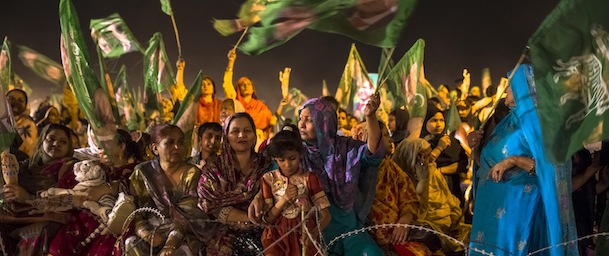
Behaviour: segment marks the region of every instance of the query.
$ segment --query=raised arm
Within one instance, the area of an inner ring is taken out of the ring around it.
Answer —
[[[185,62],[183,59],[179,59],[176,64],[177,68],[176,80],[176,84],[171,86],[170,87],[171,94],[173,102],[179,101],[183,101],[184,97],[186,96],[187,90],[184,83],[184,78]]]
[[[228,54],[228,64],[224,74],[223,86],[225,94],[225,98],[228,99],[235,99],[236,97],[236,93],[233,82],[233,69],[236,58],[236,51],[235,49],[231,49]]]
[[[381,132],[376,115],[376,111],[380,104],[380,98],[378,93],[374,93],[370,98],[368,102],[364,111],[366,118],[368,138],[367,142],[368,144],[368,148],[371,153],[376,153],[379,147],[380,143],[381,136]]]

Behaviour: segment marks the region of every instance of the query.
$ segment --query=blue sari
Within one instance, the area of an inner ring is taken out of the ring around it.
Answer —
[[[576,239],[572,206],[570,197],[571,193],[570,163],[554,163],[548,160],[543,146],[542,137],[534,96],[535,90],[531,66],[521,65],[514,76],[511,85],[517,107],[496,126],[488,142],[482,150],[480,158],[480,167],[474,174],[475,209],[470,242],[470,255],[481,255],[473,249],[491,252],[497,255],[525,255],[547,247]],[[487,178],[492,166],[511,156],[522,156],[535,158],[537,174],[533,175],[517,167],[507,170],[502,180],[497,183]],[[577,255],[577,247],[572,244],[542,251],[538,255]]]

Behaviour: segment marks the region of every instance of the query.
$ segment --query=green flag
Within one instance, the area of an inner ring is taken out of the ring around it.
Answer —
[[[452,97],[451,99],[451,103],[450,107],[445,115],[446,115],[445,120],[446,130],[447,134],[449,134],[455,131],[462,122],[457,109],[456,104],[457,106],[457,101],[456,97]]]
[[[389,73],[385,86],[387,86],[388,92],[393,98],[395,102],[393,108],[408,108],[411,117],[425,117],[426,107],[426,100],[429,96],[428,94],[430,90],[425,84],[420,82],[421,70],[423,65],[425,41],[419,38],[410,49],[406,52],[402,58]]]
[[[162,34],[157,32],[153,36],[149,41],[149,45],[144,55],[143,65],[144,71],[144,86],[145,90],[144,99],[145,105],[147,110],[157,110],[159,115],[163,116],[163,109],[161,103],[161,93],[175,83],[175,76],[172,69],[167,55],[165,51],[164,43],[162,39]],[[154,111],[146,111],[147,118],[153,117]]]
[[[142,48],[135,38],[126,24],[120,16],[116,13],[102,19],[92,19],[90,22],[91,36],[101,50],[102,54],[105,58],[115,58],[127,53],[136,51],[138,52],[142,52]]]
[[[186,148],[190,148],[193,137],[192,137],[198,110],[199,100],[201,96],[201,87],[203,76],[203,72],[199,71],[198,75],[193,83],[190,87],[180,106],[180,107],[173,120],[173,124],[179,127],[184,132],[186,140],[185,141],[187,144]]]
[[[170,0],[160,0],[161,6],[161,10],[166,14],[171,16],[173,13],[171,5]]]
[[[423,65],[425,41],[419,38],[389,73],[385,84],[384,85],[387,89],[387,93],[394,101],[393,109],[400,108],[409,110],[411,120],[409,124],[409,130],[412,136],[418,137],[420,133],[426,113],[427,107],[427,100],[433,92],[431,86],[424,80]]]
[[[290,88],[288,95],[288,103],[283,109],[282,116],[285,118],[289,118],[294,121],[297,121],[299,116],[299,111],[303,103],[307,101],[308,97],[304,94],[299,89],[295,88]]]
[[[66,82],[66,78],[62,66],[58,63],[43,55],[25,46],[17,46],[19,49],[19,57],[22,61],[24,65],[34,71],[38,75],[43,78],[59,86],[63,87]]]
[[[394,47],[408,18],[416,6],[416,0],[397,0],[393,1],[375,0],[284,0],[280,1],[269,1],[263,11],[259,13],[261,26],[250,28],[248,41],[241,45],[240,49],[247,54],[258,54],[284,43],[306,28],[331,33],[335,33],[347,36],[355,40],[371,45],[382,47]]]
[[[260,21],[259,13],[264,10],[267,2],[271,2],[273,0],[248,0],[242,4],[238,14],[238,19],[214,19],[214,27],[221,35],[226,36],[230,35],[243,30],[248,27]]]
[[[114,84],[116,88],[117,99],[117,103],[124,113],[126,121],[126,124],[129,130],[137,130],[141,131],[145,130],[145,120],[142,114],[137,106],[135,96],[135,92],[130,86],[127,79],[126,67],[123,64],[117,75]]]
[[[6,93],[7,93],[4,89],[0,87],[0,153],[6,150],[10,150],[10,147],[13,143],[16,132],[14,128],[15,121],[13,115],[12,110],[6,98]]]
[[[551,149],[554,159],[558,161],[569,159],[573,153],[590,143],[609,139],[609,125],[603,123],[609,121],[609,33],[609,0],[562,0],[546,18],[529,41],[531,60],[533,67],[538,100],[539,116],[543,131],[546,148]]]
[[[352,44],[348,59],[346,64],[335,96],[341,108],[347,109],[352,108],[352,114],[360,120],[363,116],[363,110],[369,98],[375,91],[375,85],[370,78],[363,62],[354,44]]]
[[[8,92],[9,90],[9,86],[11,83],[11,59],[9,43],[7,37],[5,37],[2,45],[2,49],[0,51],[0,86],[5,91],[3,92]]]
[[[115,139],[116,131],[116,121],[114,117],[109,98],[107,94],[103,89],[93,70],[89,65],[89,58],[84,38],[80,29],[78,18],[74,8],[70,0],[60,0],[59,11],[61,34],[61,39],[60,43],[61,49],[62,61],[66,77],[69,85],[77,99],[80,108],[89,122],[97,140],[98,140],[111,160],[116,159],[118,152]]]

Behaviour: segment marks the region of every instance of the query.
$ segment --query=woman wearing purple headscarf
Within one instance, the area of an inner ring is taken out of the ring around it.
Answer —
[[[304,104],[301,110],[298,126],[306,152],[303,160],[306,167],[309,171],[315,173],[320,179],[331,204],[329,209],[332,217],[330,224],[324,229],[323,234],[326,244],[339,235],[363,227],[375,196],[378,167],[384,156],[384,149],[380,145],[381,133],[375,113],[379,105],[379,97],[376,93],[370,99],[364,112],[367,120],[368,143],[337,135],[337,116],[336,111],[328,101],[315,98],[311,99]],[[339,240],[329,246],[329,255],[382,255],[382,251],[368,233],[362,232]],[[259,214],[262,203],[258,200],[254,200],[248,212],[253,222]]]

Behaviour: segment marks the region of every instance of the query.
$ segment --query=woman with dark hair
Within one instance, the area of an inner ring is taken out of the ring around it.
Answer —
[[[62,125],[56,124],[50,124],[43,128],[36,144],[34,153],[31,159],[18,168],[18,164],[12,155],[3,153],[2,166],[5,183],[3,190],[5,203],[13,203],[13,211],[7,214],[3,212],[0,218],[3,243],[7,247],[9,254],[26,255],[46,255],[48,251],[48,246],[57,231],[67,220],[68,215],[48,212],[42,215],[31,215],[27,212],[32,209],[31,204],[36,197],[37,192],[55,187],[60,188],[73,188],[76,184],[75,178],[72,167],[76,160],[72,158],[73,150],[70,140],[70,129]],[[19,177],[12,181],[13,177]]]
[[[199,102],[196,123],[197,126],[207,122],[220,122],[220,114],[222,105],[222,101],[216,97],[216,86],[214,82],[211,77],[206,76],[202,79],[201,90],[201,96]]]
[[[410,135],[410,133],[408,130],[408,125],[410,118],[408,111],[401,109],[395,109],[389,113],[388,120],[388,127],[391,133],[391,137],[396,145],[400,144],[399,143]]]
[[[254,121],[256,129],[263,130],[267,129],[269,125],[275,125],[271,123],[272,117],[272,113],[269,109],[266,104],[257,98],[254,83],[247,77],[241,77],[237,82],[237,86],[233,86],[233,69],[236,58],[236,54],[235,50],[231,50],[228,55],[229,61],[227,68],[225,72],[223,85],[225,92],[226,99],[236,99],[242,104],[246,112],[251,116]]]
[[[58,109],[53,106],[49,105],[45,105],[47,106],[42,106],[35,112],[34,116],[34,120],[36,124],[39,129],[40,130],[47,125],[52,123],[55,124],[61,124],[61,118]]]
[[[25,91],[18,89],[9,90],[6,95],[7,102],[9,103],[15,119],[15,127],[23,142],[19,148],[22,151],[31,157],[34,153],[36,142],[38,141],[39,131],[36,126],[36,124],[27,112],[28,106],[28,97]]]
[[[208,217],[197,206],[197,199],[196,188],[201,174],[199,169],[195,166],[186,162],[184,143],[184,133],[175,125],[163,124],[155,127],[152,133],[152,149],[156,156],[154,160],[142,163],[136,166],[130,177],[131,185],[130,189],[138,207],[151,207],[157,209],[166,217],[164,222],[157,216],[153,214],[137,215],[135,222],[135,235],[126,240],[125,250],[127,255],[147,255],[151,253],[162,255],[197,255],[205,249],[202,241],[206,241],[213,232],[204,221]]]
[[[223,132],[222,155],[214,159],[210,159],[203,168],[202,175],[198,185],[199,207],[205,212],[222,223],[218,228],[213,239],[207,243],[207,255],[257,255],[261,248],[260,239],[262,231],[254,225],[247,225],[248,221],[247,209],[254,196],[260,191],[260,177],[269,169],[270,163],[262,155],[255,153],[256,138],[254,121],[248,113],[236,113],[228,118],[225,123]],[[249,248],[246,244],[255,244],[257,248]]]
[[[101,222],[99,218],[87,209],[73,211],[69,220],[66,225],[57,233],[50,246],[50,255],[110,255],[113,253],[117,255],[121,254],[120,250],[114,247],[116,241],[116,237],[110,234],[98,236],[84,246],[80,245],[86,238],[94,232]],[[117,128],[118,146],[119,155],[113,161],[109,161],[103,150],[100,153],[101,162],[107,164],[109,168],[105,168],[106,174],[106,179],[108,186],[102,191],[97,192],[101,195],[112,195],[115,199],[119,192],[128,193],[129,183],[129,178],[135,166],[141,162],[141,156],[136,144],[131,140],[131,136],[127,131]]]
[[[427,112],[422,128],[420,137],[428,141],[432,147],[431,157],[437,165],[437,169],[443,174],[452,193],[463,203],[464,198],[460,188],[460,174],[467,171],[468,158],[459,141],[452,136],[447,134],[445,118],[443,112],[434,106],[428,105]]]

